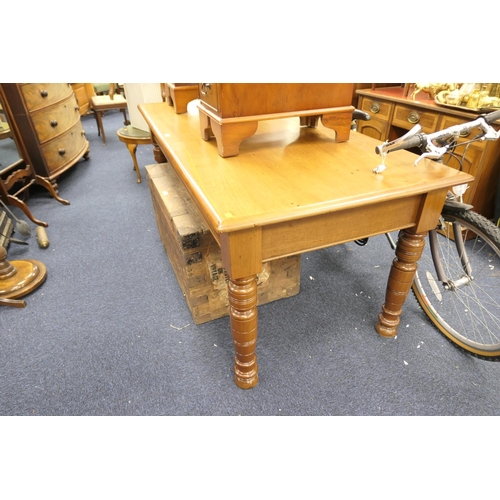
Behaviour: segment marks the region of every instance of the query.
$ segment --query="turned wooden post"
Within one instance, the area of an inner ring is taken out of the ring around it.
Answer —
[[[156,162],[160,164],[168,162],[168,161],[165,155],[159,146],[155,136],[154,136],[152,132],[151,133],[151,141],[153,148],[153,155]]]
[[[7,252],[5,248],[0,244],[0,279],[4,279],[9,278],[16,274],[17,271],[7,259]]]
[[[426,233],[416,234],[406,230],[401,233],[399,238],[396,250],[396,257],[393,261],[386,290],[385,302],[378,317],[378,321],[375,328],[380,335],[386,337],[394,337],[397,333],[402,307],[409,292],[417,269],[417,263],[421,256],[425,243]]]
[[[230,317],[231,329],[235,351],[235,363],[234,367],[235,375],[235,382],[237,386],[243,389],[247,389],[256,386],[258,382],[258,369],[257,360],[255,352],[256,348],[258,327],[257,316],[258,316],[257,305],[257,276],[234,280],[229,279],[228,286],[230,309]]]

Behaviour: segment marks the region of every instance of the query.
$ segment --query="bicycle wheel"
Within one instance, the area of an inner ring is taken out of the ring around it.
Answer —
[[[428,317],[441,333],[456,345],[482,359],[500,360],[500,229],[487,219],[471,210],[458,213],[448,213],[444,210],[438,230],[430,232],[412,287],[414,293],[420,305]],[[441,263],[443,274],[441,282],[436,266]],[[436,258],[432,259],[432,249]]]

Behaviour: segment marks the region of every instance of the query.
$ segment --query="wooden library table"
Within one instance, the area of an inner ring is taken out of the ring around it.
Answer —
[[[219,156],[216,143],[201,140],[198,110],[193,105],[186,114],[179,115],[166,103],[141,104],[139,108],[150,128],[157,163],[170,162],[183,182],[221,248],[223,262],[229,277],[230,324],[235,350],[235,383],[241,388],[254,387],[258,381],[256,347],[258,326],[256,276],[261,271],[263,262],[326,247],[391,231],[403,229],[389,277],[384,304],[375,327],[380,335],[390,337],[396,335],[403,304],[410,288],[427,231],[435,227],[448,190],[452,186],[473,181],[472,176],[429,160],[423,160],[414,168],[415,155],[405,151],[391,153],[386,160],[387,170],[378,175],[371,172],[380,162],[374,150],[378,141],[358,133],[352,133],[348,142],[335,143],[335,132],[322,126],[315,128],[300,127],[298,117],[260,122],[257,133],[242,143],[239,156],[227,158]]]

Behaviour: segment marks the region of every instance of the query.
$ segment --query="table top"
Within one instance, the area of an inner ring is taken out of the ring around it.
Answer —
[[[117,131],[117,135],[125,138],[134,139],[145,140],[150,139],[150,133],[134,127],[132,125],[128,125],[121,128]]]
[[[381,162],[374,148],[379,143],[371,138],[353,131],[348,142],[335,143],[335,132],[321,125],[316,128],[299,127],[299,118],[282,119],[259,122],[257,133],[241,143],[239,156],[225,158],[219,157],[216,140],[204,141],[201,137],[198,110],[193,102],[186,114],[177,115],[167,103],[148,103],[139,106],[156,140],[182,179],[214,232],[222,233],[314,216],[420,194],[472,181],[471,176],[427,159],[414,166],[415,155],[406,151],[397,151],[387,156],[386,163],[387,168],[381,175],[371,172]]]

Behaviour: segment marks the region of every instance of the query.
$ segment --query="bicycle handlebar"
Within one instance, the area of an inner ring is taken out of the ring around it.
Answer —
[[[389,152],[404,149],[410,149],[418,146],[423,153],[415,162],[415,166],[422,158],[440,159],[447,152],[451,144],[445,144],[447,140],[457,138],[462,134],[468,133],[472,129],[476,127],[481,129],[483,133],[472,139],[473,141],[496,140],[500,137],[500,130],[496,131],[490,124],[500,119],[500,109],[499,110],[480,116],[475,120],[458,125],[455,125],[434,133],[429,134],[421,133],[421,125],[415,125],[407,134],[393,141],[387,141],[375,148],[375,152],[384,159]],[[385,166],[381,165],[376,172],[382,171]],[[435,140],[439,145],[434,144]]]
[[[497,120],[500,120],[500,108],[499,110],[492,112],[482,116],[488,125],[489,124],[490,124]]]
[[[419,133],[423,128],[419,125],[415,125],[410,131],[401,137],[396,139],[392,141],[387,141],[380,145],[375,147],[375,152],[380,155],[386,154],[389,152],[404,149],[410,149],[416,147],[422,147],[424,140],[425,135]]]

